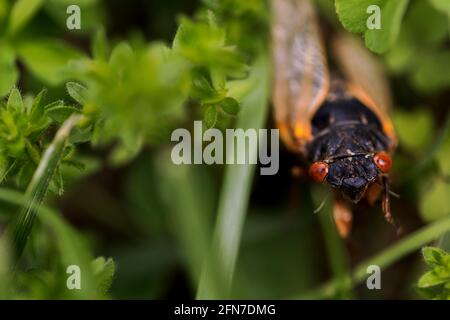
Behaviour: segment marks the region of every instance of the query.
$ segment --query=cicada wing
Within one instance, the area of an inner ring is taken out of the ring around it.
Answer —
[[[362,102],[366,105],[378,116],[382,123],[385,132],[391,140],[392,144],[392,148],[396,146],[397,141],[392,122],[390,117],[392,105],[392,100],[388,82],[381,66],[373,54],[368,51],[358,39],[349,34],[340,33],[333,40],[333,48],[334,56],[343,74],[348,82],[351,93]]]
[[[273,97],[275,120],[280,130],[280,134],[287,147],[296,152],[304,152],[304,145],[312,139],[311,120],[315,112],[323,102],[329,90],[330,80],[325,51],[323,45],[315,12],[310,0],[272,0],[273,21],[272,26],[272,50],[274,73],[274,86]]]

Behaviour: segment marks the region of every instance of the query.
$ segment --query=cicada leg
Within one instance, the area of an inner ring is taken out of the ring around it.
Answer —
[[[335,197],[333,207],[333,216],[336,226],[337,230],[339,234],[342,238],[347,238],[349,235],[351,230],[353,217],[351,209],[349,205],[343,200],[338,197]]]
[[[397,223],[392,215],[390,203],[390,193],[388,177],[384,175],[383,180],[384,190],[382,198],[382,209],[384,216],[385,220],[396,228],[397,233],[399,236],[402,232],[402,229]]]

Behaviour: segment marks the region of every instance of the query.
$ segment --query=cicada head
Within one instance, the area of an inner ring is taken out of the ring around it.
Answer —
[[[334,160],[333,162],[329,164],[329,172],[327,178],[327,183],[331,186],[340,190],[345,197],[353,202],[358,202],[364,195],[369,185],[377,179],[380,173],[372,159],[372,157],[360,156],[355,157],[348,157]]]
[[[342,157],[325,162],[321,161],[314,162],[310,167],[309,174],[317,182],[325,182],[335,189],[339,189],[345,198],[355,203],[359,202],[364,195],[369,186],[378,180],[381,184],[381,177],[389,172],[393,161],[387,153],[383,151],[375,154],[371,154]]]

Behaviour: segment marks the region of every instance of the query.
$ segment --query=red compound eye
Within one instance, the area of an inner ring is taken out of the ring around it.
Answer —
[[[382,151],[374,155],[373,159],[375,164],[379,168],[381,172],[385,173],[389,172],[392,166],[392,159],[389,154],[385,153],[387,152]]]
[[[309,174],[313,179],[315,181],[319,183],[323,182],[325,179],[328,173],[328,164],[324,162],[320,161],[316,162],[315,162],[310,166],[309,170]]]

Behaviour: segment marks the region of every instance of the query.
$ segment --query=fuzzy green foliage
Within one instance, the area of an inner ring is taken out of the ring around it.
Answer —
[[[325,196],[313,197],[304,183],[297,193],[301,213],[296,218],[288,198],[275,200],[265,192],[276,192],[264,184],[266,202],[254,204],[252,194],[258,196],[260,179],[252,179],[254,166],[192,167],[173,166],[167,158],[171,129],[190,126],[193,120],[202,119],[207,127],[263,128],[270,94],[270,12],[267,0],[206,0],[193,16],[179,15],[178,26],[161,32],[172,35],[165,42],[143,40],[154,33],[121,35],[105,22],[110,13],[104,7],[123,8],[124,4],[97,0],[0,0],[0,224],[15,235],[12,242],[2,235],[0,241],[0,298],[47,299],[162,298],[170,289],[166,282],[182,269],[187,276],[191,291],[202,298],[233,297],[270,299],[292,297],[353,297],[351,287],[365,280],[367,266],[373,264],[385,268],[450,230],[448,199],[450,168],[450,120],[440,121],[448,106],[442,103],[450,86],[448,48],[449,7],[446,0],[350,0],[320,1],[323,16],[334,29],[344,28],[363,37],[367,46],[385,62],[397,103],[393,117],[400,142],[394,161],[392,190],[401,194],[401,200],[393,199],[393,208],[404,207],[424,225],[389,247],[383,239],[392,238],[393,230],[381,227],[381,215],[370,215],[371,232],[385,232],[363,244],[372,250],[381,247],[380,252],[348,272],[344,245],[339,242],[329,216],[330,202],[319,216],[312,213]],[[418,287],[428,298],[448,299],[448,254],[441,250],[426,247],[423,255],[432,269],[420,279]],[[92,179],[79,182],[83,193],[77,197],[75,178],[101,168],[105,161],[120,166],[121,185],[106,186]],[[67,31],[65,8],[73,2],[82,7],[82,30]],[[82,290],[66,290],[66,267],[77,264],[82,270]],[[382,30],[367,30],[367,7],[374,4],[381,8]],[[64,213],[77,222],[95,222],[81,232],[48,206],[59,200]],[[318,265],[317,252],[323,249],[327,248],[329,266]],[[74,193],[60,198],[46,191],[63,192],[63,180]],[[322,278],[327,268],[332,279],[308,293]],[[142,11],[166,8],[165,4],[152,5],[142,2]],[[95,258],[94,252],[107,252],[115,258]],[[93,36],[90,54],[86,48],[91,32]],[[315,227],[318,218],[322,228],[319,236]],[[16,268],[16,277],[10,277],[10,268]],[[150,21],[161,26],[167,21]],[[108,187],[114,188],[114,194],[108,194]],[[361,292],[364,297],[376,293]],[[279,200],[276,208],[269,203]],[[363,260],[369,255],[362,249]],[[49,89],[36,94],[43,86]],[[174,1],[178,6],[187,1]]]
[[[92,144],[97,145],[106,145],[112,142],[118,142],[111,155],[111,163],[120,164],[128,161],[136,156],[144,145],[155,145],[167,140],[169,132],[185,118],[185,104],[190,100],[201,107],[206,124],[211,127],[217,125],[219,115],[230,118],[239,112],[239,102],[229,94],[228,83],[230,79],[242,78],[247,75],[248,67],[236,48],[227,43],[225,30],[218,25],[212,12],[206,12],[194,21],[186,18],[182,18],[171,48],[157,42],[133,47],[125,42],[119,43],[109,52],[109,45],[101,31],[92,44],[93,58],[72,62],[72,74],[85,85],[71,83],[68,87],[68,92],[82,107],[85,118],[84,125],[91,134]]]
[[[433,247],[426,247],[422,249],[423,258],[425,262],[431,270],[422,275],[417,284],[420,292],[428,298],[435,299],[441,299],[450,300],[450,254],[441,249]]]
[[[46,90],[42,90],[35,98],[26,95],[24,100],[18,89],[12,89],[7,99],[0,101],[0,158],[1,182],[8,179],[13,180],[18,188],[23,189],[28,185],[35,170],[40,162],[44,151],[48,145],[51,138],[47,135],[49,128],[55,124],[54,115],[55,108],[62,106],[62,102],[58,101],[50,104],[45,103]],[[58,174],[54,176],[51,182],[51,189],[56,192],[60,193],[63,187],[58,168]],[[63,164],[72,164],[76,165],[78,163],[72,161],[73,155],[72,148],[69,144],[66,148],[62,161]]]

